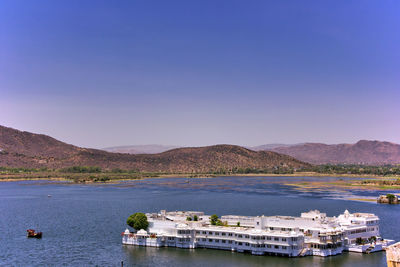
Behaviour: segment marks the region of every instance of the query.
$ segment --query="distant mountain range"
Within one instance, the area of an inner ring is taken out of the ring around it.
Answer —
[[[266,150],[277,152],[294,157],[300,160],[314,164],[353,164],[372,165],[395,164],[400,164],[400,145],[395,143],[378,141],[361,140],[354,144],[340,144],[330,145],[319,143],[308,143],[274,147]]]
[[[291,156],[302,161],[314,164],[350,164],[373,165],[396,164],[400,164],[400,145],[390,142],[361,140],[354,144],[336,144],[310,143],[288,144],[268,144],[250,147],[245,147],[251,150],[258,151],[271,151]],[[164,152],[175,147],[156,145],[146,145],[144,146],[129,146],[104,149],[111,152],[138,154],[144,153],[148,154]]]
[[[178,148],[178,146],[168,146],[153,144],[149,145],[139,145],[119,146],[105,148],[101,149],[109,152],[118,153],[139,154],[155,154],[160,153],[176,148]]]
[[[74,166],[97,166],[107,169],[117,168],[126,169],[135,169],[141,171],[159,171],[175,173],[186,172],[209,172],[222,169],[243,168],[254,168],[265,169],[280,166],[286,166],[296,168],[308,167],[312,164],[338,163],[351,164],[379,165],[386,164],[400,164],[400,145],[388,142],[362,140],[354,144],[345,144],[331,145],[316,143],[308,143],[292,145],[273,144],[256,147],[250,149],[233,145],[218,145],[202,147],[196,147],[174,148],[161,153],[151,154],[144,154],[166,149],[173,148],[159,145],[144,146],[135,147],[141,154],[114,153],[101,150],[77,147],[57,140],[49,136],[16,130],[8,127],[0,126],[0,166],[38,168],[42,167],[59,168]],[[119,150],[115,148],[108,148],[113,151],[125,152],[133,147],[124,147]]]
[[[179,148],[179,146],[168,146],[155,144],[152,144],[148,145],[136,145],[118,146],[105,148],[101,149],[110,152],[118,153],[139,154],[152,154],[161,153],[175,148]],[[249,149],[255,151],[270,150],[279,147],[284,147],[291,146],[293,145],[283,144],[268,144],[264,145],[251,147],[245,147]]]
[[[101,150],[77,147],[57,140],[49,136],[16,130],[8,127],[0,126],[0,166],[9,167],[15,167],[38,168],[42,167],[55,168],[60,168],[74,166],[98,166],[104,169],[118,168],[152,172],[160,171],[173,173],[204,172],[211,172],[216,170],[238,168],[252,168],[265,169],[280,166],[285,166],[295,168],[309,167],[310,164],[302,162],[292,157],[269,151],[253,151],[239,146],[229,145],[220,145],[191,148],[178,148],[156,154],[140,154],[136,155],[119,153],[113,153]]]
[[[272,144],[266,144],[258,146],[248,147],[246,148],[248,148],[255,151],[270,150],[281,147],[288,147],[298,145],[302,145],[300,144],[281,144],[276,143]]]

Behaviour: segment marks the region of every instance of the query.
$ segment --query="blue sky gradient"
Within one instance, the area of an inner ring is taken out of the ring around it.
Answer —
[[[0,124],[24,130],[47,134],[72,144],[97,148],[131,144],[208,145],[222,143],[249,145],[308,142],[349,143],[362,139],[374,139],[400,142],[400,1],[151,1],[42,1],[2,0],[0,4]]]

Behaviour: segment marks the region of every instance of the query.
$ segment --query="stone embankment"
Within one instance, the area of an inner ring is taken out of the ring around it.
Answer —
[[[387,265],[389,267],[400,267],[400,242],[399,242],[395,244],[388,247],[387,247],[386,251]]]

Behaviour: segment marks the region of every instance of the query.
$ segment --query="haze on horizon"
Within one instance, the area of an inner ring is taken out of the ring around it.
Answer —
[[[0,124],[22,130],[45,134],[75,145],[98,148],[126,145],[156,144],[186,146],[198,146],[224,143],[251,146],[273,143],[291,144],[304,142],[353,143],[361,139],[378,140],[400,143],[400,18],[400,1],[311,1],[303,2],[281,1],[187,1],[23,1],[5,0],[0,2]]]

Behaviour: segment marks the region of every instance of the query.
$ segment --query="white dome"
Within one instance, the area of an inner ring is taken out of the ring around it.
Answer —
[[[136,233],[139,235],[147,235],[147,231],[143,229],[140,230]]]
[[[129,228],[128,230],[127,228],[124,232],[124,234],[130,234]]]
[[[351,215],[350,214],[348,210],[346,209],[344,213],[344,217],[347,218]]]
[[[185,228],[189,227],[188,226],[187,224],[181,223],[177,225],[177,228],[182,228],[180,229]]]

